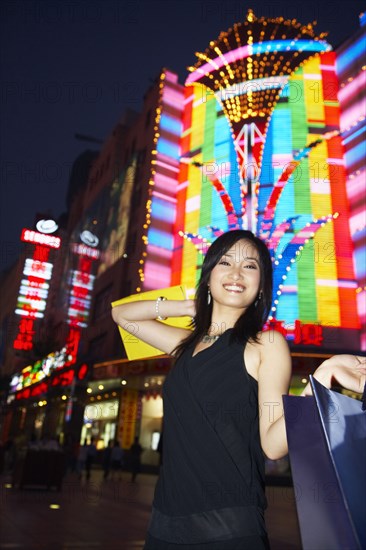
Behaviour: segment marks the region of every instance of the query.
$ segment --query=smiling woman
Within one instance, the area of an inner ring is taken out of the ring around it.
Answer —
[[[254,301],[257,296],[259,299],[260,287],[260,266],[258,253],[253,245],[247,240],[239,241],[231,248],[222,257],[213,269],[210,276],[209,291],[214,299],[214,305],[212,317],[213,324],[216,317],[220,318],[220,322],[227,314],[231,318],[234,314],[234,322],[236,321],[235,317],[239,317]]]
[[[210,247],[204,260],[195,300],[167,300],[128,302],[112,309],[113,320],[126,330],[138,327],[140,339],[176,357],[176,363],[168,375],[163,388],[164,410],[164,433],[163,464],[156,488],[145,550],[198,550],[265,549],[269,547],[263,515],[266,504],[264,485],[264,454],[274,460],[288,453],[281,397],[288,392],[291,373],[290,353],[285,339],[277,332],[262,332],[271,305],[272,291],[272,265],[270,255],[264,243],[249,231],[234,230],[220,236]],[[342,356],[330,363],[332,376],[347,371],[348,388],[360,386],[360,372],[351,356]],[[170,326],[157,319],[187,315],[193,317],[192,330]],[[330,384],[329,369],[321,366],[313,375]]]
[[[272,297],[272,264],[269,252],[265,244],[249,231],[235,230],[226,233],[213,242],[206,255],[202,268],[200,280],[196,291],[195,306],[196,310],[193,333],[177,348],[177,356],[188,345],[198,346],[205,334],[212,335],[219,334],[232,327],[234,336],[240,340],[245,336],[255,340],[262,329],[270,310]]]

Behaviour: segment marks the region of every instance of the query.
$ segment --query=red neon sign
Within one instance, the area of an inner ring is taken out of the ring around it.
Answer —
[[[23,350],[29,350],[33,348],[33,335],[35,334],[34,325],[34,319],[30,318],[31,319],[25,318],[20,320],[19,327],[19,331],[17,335],[13,345],[14,349]]]
[[[61,243],[61,239],[58,237],[37,232],[29,229],[23,228],[21,235],[21,240],[24,242],[28,242],[45,246],[52,248],[58,249]]]
[[[321,346],[323,341],[323,330],[321,325],[309,323],[310,324],[304,324],[297,320],[295,322],[294,327],[285,326],[285,322],[280,320],[273,319],[267,323],[266,330],[275,330],[281,333],[287,340],[292,340],[294,344],[301,344],[306,345]]]
[[[66,343],[66,347],[67,351],[66,350],[67,359],[64,366],[70,365],[76,362],[78,349],[79,344],[81,335],[80,329],[72,327],[70,327],[68,338]]]
[[[49,284],[47,281],[51,280],[53,264],[49,262],[50,250],[60,248],[61,238],[24,228],[21,234],[21,241],[35,244],[32,258],[26,258],[23,270],[23,278],[21,282],[17,301],[16,314],[26,318],[19,321],[18,333],[15,338],[13,345],[14,349],[29,351],[33,348],[33,339],[35,334],[34,325],[35,319],[44,317],[44,313],[47,303]]]

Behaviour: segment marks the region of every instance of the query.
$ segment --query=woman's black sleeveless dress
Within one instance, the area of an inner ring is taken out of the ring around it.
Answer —
[[[152,515],[144,550],[223,550],[244,549],[257,550],[269,548],[263,516],[266,503],[264,492],[264,459],[260,445],[258,416],[257,381],[246,372],[243,356],[245,344],[233,341],[231,328],[210,346],[192,357],[193,349],[186,349],[166,378],[163,391],[164,409],[164,429],[163,464],[155,492]]]

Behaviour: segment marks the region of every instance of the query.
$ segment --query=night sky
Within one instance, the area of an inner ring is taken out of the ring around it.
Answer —
[[[317,32],[328,32],[328,41],[334,48],[359,29],[359,14],[365,10],[365,3],[359,0],[326,2],[310,0],[296,6],[293,0],[283,1],[169,0],[3,0],[0,7],[1,75],[1,114],[0,137],[1,164],[0,227],[0,270],[15,262],[19,247],[19,237],[22,226],[32,227],[37,211],[57,216],[66,210],[65,201],[70,169],[75,157],[86,149],[97,149],[98,145],[77,140],[73,135],[77,133],[105,140],[126,109],[140,110],[143,94],[164,66],[178,73],[182,85],[187,75],[186,67],[195,63],[195,51],[204,51],[210,41],[235,23],[244,20],[248,8],[252,8],[256,16],[295,18],[303,24],[317,20]]]

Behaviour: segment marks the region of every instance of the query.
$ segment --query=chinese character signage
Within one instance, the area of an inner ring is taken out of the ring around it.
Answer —
[[[70,271],[70,284],[68,310],[68,324],[75,328],[81,329],[87,327],[93,287],[94,286],[95,276],[92,272],[96,269],[95,265],[100,256],[100,251],[85,244],[74,243],[71,248],[73,253],[77,258],[76,269]]]
[[[33,348],[33,340],[35,333],[35,323],[37,319],[42,319],[46,308],[48,293],[52,276],[52,271],[53,265],[50,259],[51,249],[55,250],[59,249],[61,242],[61,238],[51,235],[45,234],[29,229],[23,229],[21,235],[21,241],[34,244],[33,255],[25,260],[15,313],[23,318],[19,322],[18,331],[13,344],[14,349],[28,351]]]

